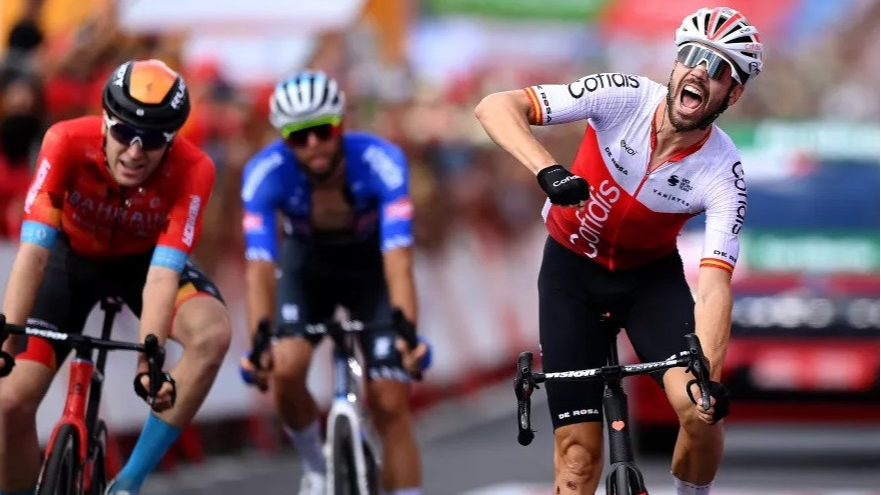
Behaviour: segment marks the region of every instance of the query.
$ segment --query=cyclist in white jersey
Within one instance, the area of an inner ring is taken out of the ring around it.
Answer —
[[[730,332],[731,275],[736,264],[747,202],[744,168],[733,142],[713,121],[742,96],[745,86],[762,70],[762,47],[758,31],[741,13],[729,8],[704,8],[686,17],[675,34],[676,57],[667,87],[643,77],[613,73],[589,75],[569,84],[543,85],[488,95],[474,111],[490,138],[535,173],[549,200],[542,212],[549,232],[539,277],[540,335],[545,372],[603,366],[606,346],[598,326],[598,315],[610,311],[621,316],[639,358],[644,361],[664,360],[682,349],[684,333],[698,334],[711,367],[712,386],[711,409],[706,411],[691,402],[685,392],[689,374],[669,372],[657,377],[681,423],[672,461],[672,473],[678,495],[707,495],[721,459],[724,432],[718,423],[729,411],[728,393],[719,381]],[[594,494],[602,468],[602,384],[548,383],[547,391],[555,432],[555,494]],[[564,169],[534,137],[529,126],[572,122],[588,119],[587,129],[571,170]],[[675,240],[686,220],[705,211],[706,231],[695,299],[690,295]]]

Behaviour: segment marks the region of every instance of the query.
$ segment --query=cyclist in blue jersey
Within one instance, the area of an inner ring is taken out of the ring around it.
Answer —
[[[345,307],[352,318],[365,321],[394,320],[415,330],[417,307],[413,269],[411,218],[406,157],[397,146],[373,134],[343,131],[345,98],[336,81],[321,72],[305,71],[279,82],[270,98],[272,124],[282,137],[258,152],[246,166],[242,182],[247,268],[247,301],[249,329],[256,331],[259,320],[273,316],[280,336],[262,359],[268,371],[258,370],[245,358],[240,365],[259,385],[269,383],[276,410],[294,446],[302,458],[304,471],[300,495],[325,494],[325,466],[316,404],[305,382],[317,337],[303,333],[303,324],[322,322],[332,317],[338,305]],[[393,328],[363,333],[361,344],[367,363],[368,407],[383,444],[382,485],[389,495],[420,495],[420,458],[411,428],[408,403],[410,378],[421,370],[427,349],[425,342],[410,351]],[[276,213],[282,213],[284,234],[279,251],[276,234]],[[392,318],[397,309],[405,318]]]

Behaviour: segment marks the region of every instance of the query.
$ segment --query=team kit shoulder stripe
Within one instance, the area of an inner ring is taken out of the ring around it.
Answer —
[[[246,173],[241,195],[243,200],[247,202],[253,200],[260,186],[269,174],[284,163],[284,159],[280,153],[276,151],[268,155],[263,157],[250,169]]]
[[[711,258],[702,258],[700,265],[702,267],[710,267],[722,269],[732,274],[734,270],[734,266],[729,263],[717,259]]]
[[[542,109],[539,98],[535,91],[533,87],[526,87],[525,90],[532,104],[533,112],[533,118],[530,123],[533,125],[538,125],[542,124],[543,120]]]
[[[48,249],[53,247],[58,232],[58,228],[38,221],[28,220],[23,220],[21,230],[20,241],[36,244]]]

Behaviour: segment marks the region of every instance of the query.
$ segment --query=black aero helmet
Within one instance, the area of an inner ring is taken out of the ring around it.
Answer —
[[[182,77],[160,60],[133,60],[124,63],[112,71],[103,89],[103,107],[109,115],[136,128],[174,132],[184,125],[190,111],[190,102],[186,84]]]

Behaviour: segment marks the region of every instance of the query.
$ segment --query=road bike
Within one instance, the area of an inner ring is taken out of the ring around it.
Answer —
[[[355,353],[358,333],[381,328],[395,328],[411,349],[415,348],[418,342],[415,334],[400,330],[400,326],[391,321],[363,322],[355,320],[344,320],[313,324],[299,325],[308,335],[328,335],[334,344],[333,355],[333,375],[334,397],[328,416],[324,452],[328,461],[327,480],[327,495],[380,495],[380,454],[372,437],[368,432],[366,411],[359,396],[359,383],[363,378],[363,368]],[[261,365],[259,358],[268,347],[273,339],[271,326],[267,320],[262,320],[254,337],[249,360],[259,370]]]
[[[162,381],[161,377],[165,354],[155,335],[148,335],[143,344],[110,340],[115,315],[121,310],[122,301],[114,296],[102,299],[100,307],[104,314],[101,338],[95,338],[78,334],[72,334],[26,325],[8,324],[4,315],[0,314],[0,345],[11,334],[38,337],[71,345],[75,351],[75,357],[71,363],[67,397],[62,416],[55,426],[48,441],[35,495],[103,495],[108,482],[106,464],[108,431],[106,424],[99,416],[99,412],[107,353],[112,350],[126,350],[144,353],[147,359],[151,388],[148,392],[148,400],[154,400]],[[0,351],[4,364],[0,369],[0,376],[8,376],[15,364],[14,358],[4,351]],[[97,360],[93,361],[93,350],[97,350]]]
[[[609,454],[610,470],[605,479],[606,495],[647,495],[643,477],[635,462],[629,426],[627,398],[621,383],[622,379],[629,376],[654,373],[676,367],[684,367],[696,377],[687,383],[687,392],[690,399],[695,402],[691,389],[695,384],[699,387],[702,407],[709,411],[710,383],[709,367],[697,336],[692,333],[685,335],[686,350],[664,361],[625,365],[618,363],[617,336],[623,326],[621,321],[608,314],[600,316],[600,328],[608,337],[609,346],[606,357],[606,365],[598,368],[579,370],[571,370],[549,373],[535,372],[532,368],[533,356],[532,352],[524,352],[519,355],[514,386],[517,402],[518,442],[525,447],[534,439],[534,432],[531,428],[531,395],[540,383],[552,381],[604,381],[603,408],[609,439]]]

